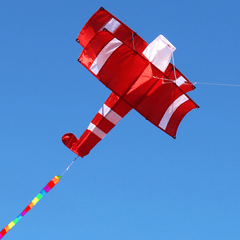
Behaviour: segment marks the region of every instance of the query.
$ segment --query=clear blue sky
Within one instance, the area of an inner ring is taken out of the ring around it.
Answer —
[[[235,0],[207,1],[181,0],[177,1],[91,0],[72,1],[62,0],[35,1],[0,0],[0,78],[1,84],[0,93],[0,158],[1,162],[0,187],[0,230],[16,218],[53,176],[61,174],[76,156],[61,143],[62,134],[73,132],[77,137],[81,135],[111,92],[76,61],[83,48],[74,41],[86,21],[102,6],[130,27],[149,43],[161,33],[177,48],[175,52],[175,64],[190,81],[194,82],[240,84],[239,69],[240,2]],[[192,111],[185,117],[179,127],[176,141],[147,121],[136,112],[132,111],[83,159],[79,159],[62,178],[59,184],[38,203],[3,239],[10,240],[14,239],[23,240],[57,239],[114,240],[240,240],[240,194],[239,190],[240,176],[239,142],[240,128],[240,88],[197,84],[197,88],[188,95],[201,107]]]

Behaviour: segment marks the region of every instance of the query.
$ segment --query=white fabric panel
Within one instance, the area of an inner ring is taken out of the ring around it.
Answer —
[[[164,115],[159,124],[159,128],[160,127],[165,130],[170,119],[173,114],[179,106],[188,100],[190,99],[185,95],[182,95],[176,99],[168,108]]]
[[[122,43],[122,42],[115,38],[114,38],[106,45],[98,55],[92,64],[90,68],[90,69],[96,76],[98,73],[101,69],[105,63],[111,55]]]
[[[109,112],[111,109],[112,108],[110,108],[106,105],[104,103],[103,107],[99,110],[99,112],[102,116],[106,117],[106,116]]]
[[[180,76],[181,77],[177,78],[175,82],[177,86],[180,86],[186,82],[186,79],[184,77]]]
[[[115,125],[123,118],[119,115],[106,105],[104,104],[102,108],[99,111],[99,113],[103,116],[108,120],[114,124]]]
[[[95,124],[90,123],[90,124],[87,129],[94,133],[96,135],[100,138],[103,139],[105,137],[106,133],[105,133],[94,125]]]
[[[160,35],[152,42],[147,46],[143,52],[143,53],[148,59],[151,62],[159,69],[163,72],[164,72],[169,64],[171,59],[172,53],[176,48],[162,35]]]
[[[112,18],[103,28],[104,29],[105,28],[112,33],[114,33],[119,26],[121,25],[116,19]]]

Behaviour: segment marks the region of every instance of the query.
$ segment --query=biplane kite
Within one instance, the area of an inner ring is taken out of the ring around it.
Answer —
[[[175,47],[162,35],[156,38],[152,43],[148,44],[139,36],[127,26],[111,14],[101,7],[89,20],[82,29],[77,39],[81,46],[84,48],[78,60],[86,68],[112,92],[102,107],[93,119],[86,130],[78,140],[74,134],[70,133],[63,135],[62,140],[67,147],[79,156],[83,157],[88,154],[95,145],[133,108],[153,124],[174,138],[175,138],[178,126],[185,115],[190,111],[198,106],[186,93],[194,89],[194,85],[170,62]],[[38,201],[58,183],[62,175],[66,172],[76,159],[74,160],[60,176],[56,176],[49,182],[16,219],[8,224],[0,233],[1,240],[5,235],[29,210],[36,205]]]
[[[62,140],[65,145],[76,154],[82,157],[88,154],[95,145],[106,136],[106,134],[133,108],[149,121],[156,126],[175,139],[178,126],[185,115],[194,108],[198,108],[197,104],[186,94],[195,88],[193,84],[170,62],[173,52],[176,48],[162,35],[158,36],[152,43],[148,44],[136,33],[114,16],[103,8],[100,8],[88,21],[80,32],[77,41],[84,49],[77,60],[100,81],[112,91],[112,92],[102,107],[93,119],[86,130],[78,140],[74,134],[70,133],[63,135]]]

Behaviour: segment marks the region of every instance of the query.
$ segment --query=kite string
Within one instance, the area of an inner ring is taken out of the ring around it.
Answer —
[[[77,156],[65,170],[61,175],[61,177],[65,174],[76,160],[79,156]]]
[[[240,87],[240,85],[232,84],[215,83],[209,83],[199,82],[196,82],[192,83],[193,85],[200,84],[210,85],[225,86]],[[173,67],[175,80],[177,79],[176,76],[175,64],[173,52],[172,53],[172,57]],[[167,82],[162,82],[164,83],[168,83],[175,82],[175,81],[170,79],[158,78],[163,80],[165,81],[169,81]],[[183,84],[192,84],[190,83],[186,83],[186,82]],[[155,78],[157,78],[156,76]]]
[[[229,84],[217,83],[211,83],[197,82],[192,83],[195,85],[198,84],[214,85],[228,86],[239,87],[240,87],[240,85],[233,84]]]
[[[217,83],[213,83],[197,82],[193,82],[192,84],[194,85],[199,84],[212,85],[225,86],[240,87],[240,85],[235,84],[231,84]],[[155,78],[160,79],[164,81],[163,84],[171,83],[175,83],[175,80],[171,79],[167,79],[162,77],[153,76],[153,78]],[[190,83],[186,82],[182,84],[191,85],[191,83]]]

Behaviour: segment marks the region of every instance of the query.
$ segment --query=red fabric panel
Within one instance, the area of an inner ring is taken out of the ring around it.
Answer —
[[[168,134],[173,137],[176,137],[176,133],[179,125],[181,121],[188,112],[196,108],[196,104],[192,101],[191,100],[187,101],[178,107],[176,111],[175,111],[170,119],[170,120],[165,131]]]
[[[117,101],[118,103],[119,98],[116,94],[112,93],[111,93],[107,100],[105,101],[105,105],[106,105],[110,108],[112,109],[115,105],[116,106]]]
[[[131,29],[126,25],[110,13],[101,7],[88,21],[80,32],[78,37],[77,39],[81,45],[85,48],[89,42],[95,35],[98,32],[113,18],[119,22],[121,24],[118,29],[114,32],[114,36],[116,36],[119,40],[132,47],[134,46],[135,50],[139,52],[140,54],[146,48],[148,44],[138,35]],[[134,45],[132,40],[133,38],[133,33],[134,35]]]
[[[162,82],[157,82],[154,86],[148,93],[146,96],[135,108],[137,111],[152,123],[157,126],[161,120],[164,114],[168,108],[174,101],[176,99],[180,96],[182,95],[182,91],[173,83],[165,84],[160,83]]]
[[[140,53],[140,55],[143,51],[148,45],[143,39],[127,26],[124,24],[123,24],[114,32],[114,36],[115,36],[124,43]]]
[[[105,104],[109,107],[115,112],[123,118],[132,108],[130,105],[118,97],[116,94],[112,93],[111,94],[107,100],[106,100]],[[111,99],[114,99],[114,103],[113,105],[113,100]],[[111,100],[111,105],[110,103]]]
[[[140,76],[131,87],[128,91],[123,97],[123,99],[127,102],[133,107],[134,107],[144,99],[146,95],[151,89],[157,81],[161,81],[159,79],[153,78],[153,71],[152,66],[150,63],[145,69]]]
[[[80,138],[76,142],[73,149],[70,149],[73,151],[79,155],[79,156],[83,157],[88,154],[91,150],[101,139],[89,130],[87,129]]]
[[[82,52],[79,58],[79,60],[90,72],[90,69],[89,69],[97,56],[99,53],[105,46],[109,42],[114,38],[114,36],[104,31],[105,32],[101,32],[96,36],[98,37],[93,38],[91,41]]]
[[[123,44],[114,51],[105,63],[96,77],[106,86],[115,93],[119,96],[121,96],[126,93],[142,73],[148,65],[148,61],[138,54],[134,52],[131,48],[124,44]],[[91,72],[90,68],[95,59],[100,51],[108,42],[112,40],[113,35],[107,31],[104,31],[99,33],[91,40],[87,46],[83,51],[79,58],[80,62]]]
[[[148,62],[138,54],[133,52],[132,49],[125,45],[121,45],[110,57],[106,62],[100,71],[98,75],[99,80],[112,91],[116,93],[120,97],[125,94],[138,78],[147,66]]]
[[[158,70],[155,66],[152,65],[153,76],[157,76],[157,80],[148,92],[144,96],[142,99],[134,108],[136,110],[143,116],[156,126],[159,128],[159,124],[169,106],[179,97],[184,94],[183,90],[177,86],[174,82],[169,82],[167,83],[163,80],[161,80],[162,76],[162,72]],[[180,106],[174,113],[171,117],[166,129],[161,129],[165,132],[174,138],[176,136],[176,132],[179,125],[184,116],[191,110],[198,107],[188,96],[189,100]]]
[[[108,133],[115,125],[105,118],[99,113],[98,112],[91,122],[95,125],[101,130],[105,133]]]
[[[88,20],[88,21],[83,28],[79,34],[78,38],[77,39],[82,46],[85,48],[88,43],[101,28],[113,17],[105,11],[100,9]]]

